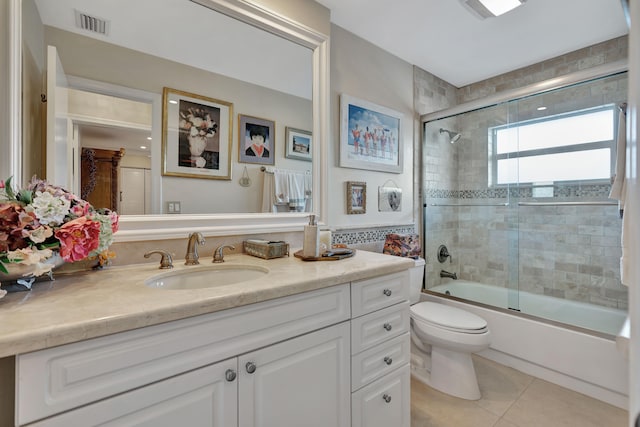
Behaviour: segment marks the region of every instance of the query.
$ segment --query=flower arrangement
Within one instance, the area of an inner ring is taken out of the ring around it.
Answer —
[[[209,112],[201,108],[189,108],[185,111],[180,111],[180,116],[179,127],[184,131],[188,132],[191,137],[213,137],[217,131],[219,125],[214,121],[213,121]]]
[[[59,187],[33,177],[26,187],[17,191],[12,188],[10,177],[6,182],[0,181],[0,272],[7,274],[9,264],[34,265],[33,275],[38,276],[49,272],[53,266],[42,263],[57,253],[68,263],[95,257],[102,266],[115,255],[107,250],[113,240],[113,235],[118,229],[118,214],[107,209],[96,209],[90,203]]]

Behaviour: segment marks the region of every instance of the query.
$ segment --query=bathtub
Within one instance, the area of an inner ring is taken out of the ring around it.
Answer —
[[[532,375],[625,409],[628,407],[628,363],[625,357],[616,347],[615,336],[624,324],[626,313],[618,310],[524,292],[518,292],[499,287],[461,280],[450,280],[423,293],[421,299],[452,305],[477,314],[486,320],[491,331],[492,341],[490,348],[479,355]],[[508,309],[507,305],[520,308],[520,312]]]

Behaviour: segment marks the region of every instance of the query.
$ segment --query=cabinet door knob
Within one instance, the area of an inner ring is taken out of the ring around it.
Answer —
[[[247,362],[245,366],[246,367],[246,371],[250,374],[254,373],[256,371],[256,367],[255,363],[251,362]]]
[[[391,331],[392,329],[392,325],[389,323],[385,323],[383,326],[383,328],[387,331]]]
[[[235,380],[236,376],[236,372],[233,370],[232,369],[228,369],[225,373],[225,377],[227,381],[231,382]]]
[[[382,397],[383,399],[386,403],[390,403],[392,399],[390,395],[385,393]]]
[[[389,289],[384,289],[383,292],[384,295],[388,297],[392,295],[392,291]]]
[[[392,358],[387,356],[388,357],[384,357],[384,361],[387,365],[391,365],[392,363]]]

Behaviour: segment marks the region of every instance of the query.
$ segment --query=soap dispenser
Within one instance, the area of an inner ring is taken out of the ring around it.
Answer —
[[[309,224],[304,227],[303,254],[304,258],[315,258],[319,256],[319,230],[317,224],[315,215],[309,215]]]

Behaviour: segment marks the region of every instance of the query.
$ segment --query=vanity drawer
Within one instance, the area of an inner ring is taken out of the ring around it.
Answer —
[[[410,427],[410,369],[408,363],[399,369],[364,387],[352,394],[352,427]]]
[[[263,302],[97,338],[35,352],[18,355],[16,359],[17,397],[17,422],[21,425],[142,386],[277,342],[349,319],[349,285],[345,284]]]
[[[409,315],[409,304],[408,301],[356,318],[351,320],[351,342],[352,354],[356,354],[383,342],[389,339],[403,334],[409,331],[410,320]]]
[[[365,280],[352,282],[351,291],[352,317],[356,317],[396,304],[400,302],[409,300],[409,270],[401,272],[387,275]]]
[[[410,363],[410,336],[408,332],[354,356],[352,356],[351,372],[352,378],[352,392],[406,364]]]

